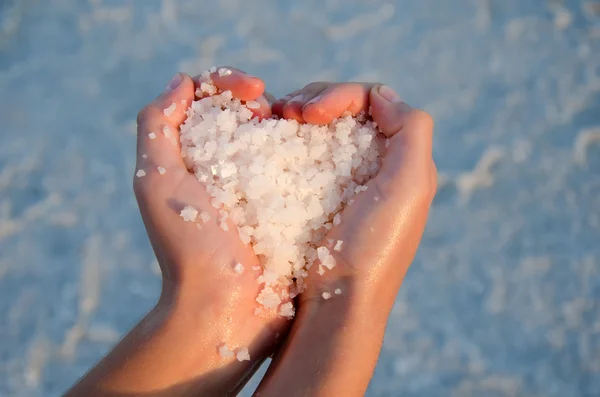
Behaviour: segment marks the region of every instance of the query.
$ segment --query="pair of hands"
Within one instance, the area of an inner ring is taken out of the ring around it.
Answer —
[[[372,374],[389,314],[402,281],[418,247],[437,184],[437,173],[432,157],[433,122],[428,113],[407,106],[390,87],[368,83],[313,83],[278,100],[266,93],[263,81],[239,70],[228,68],[234,72],[226,77],[215,73],[210,77],[220,91],[230,90],[239,100],[259,102],[260,108],[252,110],[259,118],[280,117],[315,124],[327,124],[348,111],[354,115],[368,111],[390,143],[379,174],[368,183],[368,190],[357,196],[354,204],[344,209],[343,222],[331,230],[327,238],[344,241],[342,252],[332,252],[338,265],[323,276],[316,275],[317,266],[313,266],[307,281],[308,289],[296,299],[297,315],[292,322],[267,311],[256,316],[256,298],[261,289],[257,281],[260,272],[251,270],[258,261],[251,248],[242,244],[234,228],[224,232],[215,221],[200,228],[182,221],[175,203],[185,203],[203,211],[215,211],[203,186],[186,168],[180,154],[180,147],[162,133],[165,127],[176,133],[186,117],[184,113],[194,99],[200,80],[183,74],[176,75],[162,94],[138,114],[137,168],[145,170],[145,177],[134,177],[134,189],[146,228],[163,273],[163,290],[156,308],[87,376],[72,390],[95,395],[127,396],[167,395],[235,395],[267,356],[276,357],[259,389],[261,396],[286,394],[311,395],[362,395]],[[222,359],[217,348],[224,343],[231,348],[249,347],[251,361],[238,362],[235,357]],[[233,257],[242,262],[246,270],[239,276],[230,267]],[[342,294],[326,301],[321,298],[322,292],[342,289]],[[93,394],[84,386],[91,383],[104,393]],[[174,103],[177,109],[168,116],[162,111]],[[342,362],[358,360],[362,363],[348,366]],[[157,167],[165,167],[162,175]],[[352,346],[357,341],[362,347]]]

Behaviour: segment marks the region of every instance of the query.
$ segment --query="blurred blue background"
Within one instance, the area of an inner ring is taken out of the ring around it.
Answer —
[[[251,0],[1,0],[0,13],[0,396],[58,396],[97,360],[155,303],[161,282],[130,187],[134,161],[136,111],[161,90],[177,70],[196,74],[215,64],[235,65],[263,78],[277,97],[315,80],[382,81],[396,88],[407,102],[430,111],[436,119],[435,156],[440,172],[440,186],[424,241],[402,289],[389,322],[384,347],[368,396],[481,396],[573,397],[600,396],[600,1],[501,0]]]

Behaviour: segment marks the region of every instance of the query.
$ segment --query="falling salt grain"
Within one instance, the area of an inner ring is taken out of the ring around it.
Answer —
[[[152,140],[154,140],[156,138],[156,134],[153,132],[152,132],[148,134],[148,137]]]
[[[180,211],[180,216],[187,222],[195,222],[196,219],[198,215],[198,210],[190,206],[185,206],[181,212]]]
[[[159,174],[162,175],[166,173],[166,169],[164,167],[160,166],[158,167],[157,167]]]
[[[175,111],[176,107],[176,105],[177,104],[173,103],[171,105],[163,110],[164,115],[167,117],[171,117]]]
[[[322,294],[322,298],[325,300],[327,300],[331,298],[331,293],[327,292],[323,292]]]
[[[336,288],[338,289],[335,289],[334,293],[337,295],[341,295],[342,293],[341,289],[340,288]]]
[[[244,271],[244,266],[240,263],[239,262],[234,266],[234,270],[236,274],[241,275]]]
[[[140,178],[145,176],[146,174],[146,173],[143,169],[139,169],[136,174],[137,177]]]
[[[337,252],[341,251],[342,245],[343,245],[343,241],[342,240],[338,240],[335,245],[334,247],[334,251],[339,251]]]
[[[239,349],[236,355],[237,360],[240,362],[246,361],[250,361],[250,357],[249,352],[247,348],[243,348]]]
[[[219,76],[221,77],[228,76],[232,74],[232,71],[226,68],[219,68],[218,71]]]

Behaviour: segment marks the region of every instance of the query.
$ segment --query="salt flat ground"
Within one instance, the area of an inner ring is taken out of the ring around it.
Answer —
[[[477,396],[578,397],[600,395],[600,3],[571,0],[305,0],[301,1],[235,0],[206,1],[194,0],[3,0],[0,7],[0,396],[58,396],[142,316],[157,298],[160,278],[129,187],[134,165],[134,121],[137,110],[160,91],[177,70],[195,73],[215,64],[233,64],[264,78],[277,96],[316,80],[362,80],[387,82],[410,103],[428,109],[436,118],[435,156],[441,174],[440,186],[424,241],[395,306],[369,396]]]

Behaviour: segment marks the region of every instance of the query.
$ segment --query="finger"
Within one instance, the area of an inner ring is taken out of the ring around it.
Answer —
[[[287,119],[293,119],[302,123],[306,122],[303,117],[302,110],[306,103],[311,100],[328,87],[335,83],[319,82],[309,84],[305,87],[293,97],[287,101],[282,110],[283,117]]]
[[[265,87],[264,81],[257,77],[248,74],[238,69],[230,67],[219,67],[216,72],[210,74],[210,78],[219,91],[225,91],[230,90],[235,98],[237,98],[243,101],[250,101],[256,99],[263,94]],[[201,74],[193,78],[194,82],[197,82],[197,88],[201,88],[201,84],[206,81]]]
[[[391,193],[410,187],[410,191],[430,195],[431,181],[432,143],[434,123],[430,115],[421,110],[412,108],[400,100],[399,96],[387,86],[372,87],[370,94],[370,102],[372,110],[372,116],[381,131],[390,141],[389,147],[382,163],[382,167],[379,174],[375,179],[379,178],[382,186]]]
[[[259,97],[254,101],[260,106],[257,108],[250,108],[254,115],[254,116],[260,118],[258,119],[270,118],[272,114],[271,105],[268,98],[264,94]]]
[[[144,169],[144,173],[159,172],[158,167],[162,167],[166,170],[173,168],[185,168],[180,152],[179,135],[179,127],[186,117],[186,111],[194,96],[194,83],[188,75],[178,73],[169,84],[163,93],[139,112],[137,119],[138,128],[137,141],[137,160],[138,168],[146,166],[154,169]]]
[[[283,118],[283,108],[286,103],[292,98],[298,94],[301,90],[295,90],[295,91],[280,98],[275,101],[272,106],[272,110],[273,114],[279,116],[277,117]]]
[[[266,99],[269,104],[269,108],[270,106],[271,108],[276,101],[276,98],[271,94],[270,93],[265,91],[263,94],[263,95]]]
[[[367,112],[369,105],[369,92],[375,84],[367,83],[343,83],[328,87],[318,95],[306,102],[302,110],[302,117],[307,123],[318,124],[328,124],[340,117],[346,112],[350,112],[354,117],[361,112]]]

